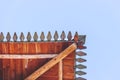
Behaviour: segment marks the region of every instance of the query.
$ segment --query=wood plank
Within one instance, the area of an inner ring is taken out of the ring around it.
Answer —
[[[38,78],[40,79],[35,79],[38,80],[58,80],[58,77],[52,76],[46,76],[42,77]]]
[[[15,60],[11,59],[10,60],[10,73],[9,71],[10,78],[8,79],[12,80],[15,80]],[[10,54],[14,54],[14,44],[13,43],[9,43],[8,53]]]
[[[59,80],[63,80],[63,64],[62,59],[59,63]]]
[[[5,58],[2,62],[3,66],[3,80],[9,80],[10,78],[9,71],[10,73],[10,60],[6,59]],[[9,48],[8,43],[2,43],[2,54],[8,54],[9,53],[8,50]]]
[[[26,75],[27,77],[26,64],[27,60],[25,59],[23,60],[22,61],[22,74],[23,72],[22,78],[25,79]],[[22,41],[19,45],[20,50],[21,54],[25,54],[27,51],[27,43],[22,43]]]
[[[14,60],[15,62],[15,80],[22,80],[22,60],[20,59],[16,59]],[[14,54],[16,54],[16,55],[20,53],[20,51],[19,48],[20,50],[19,45],[21,43],[14,43]],[[22,55],[22,54],[21,53],[21,55]]]
[[[3,59],[0,59],[0,80],[3,80],[3,70],[2,65],[3,67],[2,60]],[[2,54],[2,43],[0,41],[0,54]]]
[[[71,45],[57,56],[51,60],[43,66],[37,70],[25,79],[26,80],[32,80],[30,79],[35,80],[36,79],[48,70],[56,64],[67,56],[77,48],[76,44],[74,43]]]
[[[0,59],[36,59],[49,58],[53,58],[57,56],[57,54],[21,54],[23,55],[19,54],[0,54]]]
[[[27,69],[26,67],[27,72],[27,76],[34,72],[36,68],[36,65],[34,60],[30,58],[26,59],[27,61],[26,66],[27,64]],[[36,43],[31,42],[29,43],[27,43],[27,53],[25,54],[30,54],[34,55],[36,53],[35,44]],[[33,65],[34,65],[34,66],[33,67]]]

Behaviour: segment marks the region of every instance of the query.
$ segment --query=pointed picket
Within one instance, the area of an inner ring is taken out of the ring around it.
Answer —
[[[79,51],[75,53],[79,56],[83,56],[87,55],[85,52]]]
[[[81,58],[77,58],[76,61],[82,63],[82,62],[86,62],[87,60]]]
[[[74,80],[87,80],[87,79],[80,77],[78,77]]]
[[[74,36],[74,41],[77,42],[78,42],[78,38],[79,38],[77,31]]]
[[[35,32],[33,37],[34,41],[37,41],[38,40],[38,36],[37,32]]]
[[[16,32],[15,32],[13,37],[13,41],[16,42],[18,38]]]
[[[21,32],[20,39],[20,41],[24,41],[25,38],[23,32]]]
[[[81,64],[79,64],[75,66],[75,68],[82,69],[88,68],[87,67]]]
[[[86,35],[79,35],[79,39],[80,45],[86,44],[85,43]]]
[[[81,71],[76,71],[75,73],[78,75],[83,76],[81,75],[86,75],[88,73]]]
[[[9,32],[8,31],[6,38],[7,41],[9,42],[11,40],[11,36]]]
[[[55,31],[54,38],[55,41],[57,41],[59,36],[58,37],[58,33],[59,32]]]
[[[47,40],[50,41],[51,41],[52,35],[51,37],[51,32],[49,31],[47,36]]]
[[[31,36],[30,32],[28,32],[27,37],[27,41],[30,42],[31,40]]]
[[[44,32],[42,32],[40,36],[41,41],[44,41],[45,37]]]
[[[61,38],[61,40],[65,40],[66,36],[64,31],[62,31]]]
[[[72,34],[70,30],[67,37],[69,42],[70,41],[72,40]]]
[[[0,42],[3,42],[4,40],[4,36],[2,31],[0,34]]]

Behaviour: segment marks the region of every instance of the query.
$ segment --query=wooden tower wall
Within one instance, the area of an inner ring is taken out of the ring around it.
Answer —
[[[55,41],[51,41],[51,35],[49,32],[47,37],[48,41],[42,41],[44,40],[44,36],[45,35],[41,34],[41,41],[37,41],[38,36],[36,35],[34,35],[34,41],[29,41],[31,40],[31,36],[29,32],[27,36],[27,41],[24,41],[24,36],[20,37],[20,40],[22,41],[17,41],[17,37],[16,33],[14,34],[13,41],[10,41],[11,37],[9,33],[8,33],[6,37],[7,41],[2,41],[4,40],[4,36],[2,32],[0,35],[0,55],[4,54],[9,55],[15,54],[24,55],[29,55],[46,54],[58,54],[63,51],[73,43],[76,43],[79,49],[84,49],[86,48],[82,45],[84,44],[83,38],[82,39],[80,35],[80,38],[77,33],[76,33],[73,39],[75,40],[72,40],[72,36],[70,31],[67,37],[68,37],[68,41],[64,40],[65,39],[65,35],[63,31],[61,35],[61,40],[58,41],[57,33],[55,33],[54,37]],[[23,80],[30,75],[35,71],[51,60],[53,58],[49,58],[33,59],[29,59],[25,58],[27,59],[0,59],[0,80]],[[76,54],[75,50],[62,60],[62,69],[61,71],[63,76],[62,80],[75,80],[75,72]],[[59,80],[59,63],[57,64],[51,68],[41,76],[36,80]],[[56,38],[55,36],[56,34]],[[83,37],[85,36],[81,36]],[[79,39],[77,38],[79,37]]]

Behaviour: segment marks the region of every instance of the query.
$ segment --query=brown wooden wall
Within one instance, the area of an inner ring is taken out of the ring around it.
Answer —
[[[58,54],[68,47],[69,45],[73,43],[74,42],[70,42],[60,41],[58,42],[0,42],[0,54]],[[23,80],[29,75],[32,73],[40,67],[49,61],[51,59],[28,59],[28,60],[26,59],[22,60],[24,59],[19,60],[21,59],[0,59],[0,80]],[[75,75],[74,71],[75,57],[75,52],[72,53],[63,60],[63,80],[74,80]],[[56,65],[41,76],[36,80],[58,80],[58,64]]]

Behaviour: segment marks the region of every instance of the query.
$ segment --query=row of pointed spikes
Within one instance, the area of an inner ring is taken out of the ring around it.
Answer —
[[[76,58],[76,62],[80,63],[80,64],[75,64],[75,73],[76,75],[80,76],[78,77],[77,76],[75,77],[75,80],[87,80],[87,79],[83,78],[81,76],[86,75],[87,73],[81,70],[86,69],[88,67],[82,64],[83,62],[86,62],[88,60],[81,58],[82,56],[86,56],[88,54],[82,51],[76,51],[76,56],[78,56],[78,58]],[[78,70],[77,70],[78,69]],[[76,70],[77,70],[77,71]]]
[[[52,40],[52,36],[50,31],[49,31],[46,38],[47,38],[48,41],[51,41]],[[31,41],[32,37],[30,32],[29,31],[26,38],[28,42]],[[61,35],[61,37],[60,35],[61,40],[65,40],[66,36],[65,32],[63,30]],[[72,34],[69,30],[69,32],[67,36],[68,41],[71,41],[72,39]],[[55,30],[54,36],[54,40],[57,41],[59,37],[58,34],[57,30],[56,32]],[[11,36],[9,32],[8,31],[6,38],[6,39],[8,42],[11,41]],[[38,37],[39,39],[37,32],[35,32],[33,37],[34,41],[38,41]],[[21,40],[19,41],[24,41],[25,39],[25,37],[22,31],[19,38]],[[44,32],[41,32],[40,39],[42,41],[46,40],[45,39],[45,37]],[[16,31],[13,36],[13,40],[15,43],[18,39],[18,35],[17,37]],[[4,41],[4,35],[2,31],[0,34],[0,42]],[[74,37],[78,36],[78,33],[76,32]]]

